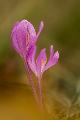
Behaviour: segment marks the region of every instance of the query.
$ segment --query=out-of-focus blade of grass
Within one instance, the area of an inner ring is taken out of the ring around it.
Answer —
[[[76,89],[80,87],[80,85],[79,83],[77,88],[77,83],[78,81],[74,75],[68,70],[58,65],[53,71],[52,69],[48,75],[46,72],[45,77],[45,79],[43,83],[44,83],[44,89],[46,96],[45,95],[46,106],[51,117],[51,119],[60,120],[65,120],[69,110],[70,110],[70,118],[72,119],[73,116],[78,117],[76,116],[80,114],[79,111],[80,107],[79,109],[79,100],[80,92],[79,88],[78,90]],[[78,102],[78,107],[77,105]]]

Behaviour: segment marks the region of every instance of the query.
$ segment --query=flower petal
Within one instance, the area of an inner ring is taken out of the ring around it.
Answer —
[[[26,48],[29,43],[29,42],[34,41],[35,36],[36,38],[36,33],[34,28],[32,24],[26,20],[23,20],[19,22],[13,27],[11,37],[12,37],[13,45],[17,52],[23,56],[24,56],[25,52],[26,52]]]
[[[40,34],[43,29],[44,25],[43,21],[41,21],[39,26],[39,30],[36,37],[36,42]]]
[[[48,59],[51,59],[53,57],[54,53],[53,45],[51,45],[50,48],[50,58]]]
[[[27,29],[29,33],[31,41],[30,42],[34,43],[36,38],[36,32],[33,25],[29,22],[28,21],[28,25]]]
[[[45,66],[47,60],[46,55],[46,49],[44,49],[46,48],[42,49],[36,61],[36,63],[38,75],[39,77],[43,72],[43,70]]]
[[[50,51],[50,56],[49,60],[44,69],[44,71],[56,64],[57,64],[59,58],[59,54],[58,51],[54,53],[53,54],[53,50],[52,45]]]
[[[35,61],[36,48],[36,46],[34,45],[30,48],[28,56],[26,56],[26,60],[27,60],[30,68],[37,77],[37,74]]]
[[[15,31],[17,28],[17,24],[18,26],[19,22],[16,22],[16,23],[13,27],[11,35],[13,47],[15,48],[18,53],[22,53],[21,52],[18,42],[16,38]]]

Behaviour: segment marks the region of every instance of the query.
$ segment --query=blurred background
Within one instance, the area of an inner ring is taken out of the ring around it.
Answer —
[[[48,120],[63,120],[65,119],[76,120],[80,119],[80,0],[0,0],[0,120]],[[12,47],[11,42],[11,38],[10,38],[12,26],[13,26],[15,22],[22,19],[26,19],[30,21],[34,26],[36,30],[37,31],[38,31],[38,27],[41,20],[45,21],[44,22],[44,28],[39,38],[40,39],[37,45],[38,45],[38,53],[42,48],[46,47],[48,56],[49,56],[49,48],[52,43],[54,45],[54,49],[59,51],[60,55],[59,63],[49,70],[43,75],[43,79],[42,81],[45,104],[47,111],[47,119],[45,113],[44,114],[40,112],[38,106],[37,106],[30,88],[26,83],[27,83],[27,78],[23,62],[19,55],[18,55]]]

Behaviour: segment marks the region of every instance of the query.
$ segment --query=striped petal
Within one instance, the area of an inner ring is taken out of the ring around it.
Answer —
[[[56,64],[57,64],[59,58],[59,54],[58,51],[54,53],[53,46],[51,44],[50,52],[50,56],[49,60],[44,69],[44,71],[48,69]]]
[[[33,42],[34,41],[36,37],[36,33],[34,28],[32,24],[26,20],[23,20],[21,21],[16,24],[15,25],[12,30],[11,38],[12,38],[13,45],[16,50],[20,55],[24,56],[26,52],[27,48],[27,47],[31,41]]]
[[[34,46],[33,46],[30,48],[28,56],[26,56],[26,60],[27,60],[30,68],[37,77],[37,74],[35,61],[36,48],[35,44]]]
[[[43,72],[43,70],[47,61],[46,54],[46,49],[44,49],[46,48],[42,49],[36,61],[37,70],[38,74],[38,76],[41,76]]]

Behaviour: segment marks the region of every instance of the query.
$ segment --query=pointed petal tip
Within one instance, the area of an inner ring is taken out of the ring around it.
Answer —
[[[40,26],[44,27],[42,26],[44,26],[44,22],[42,21],[41,20]]]
[[[59,53],[60,52],[56,51],[55,56],[58,60],[59,58]]]
[[[52,46],[51,44],[50,49],[53,50],[53,45]]]
[[[43,20],[42,22],[41,20],[39,27],[39,32],[41,32],[44,26]]]
[[[53,48],[53,45],[49,46],[52,48]]]
[[[54,54],[53,44],[52,46],[51,44],[50,49],[50,56],[51,58]]]

